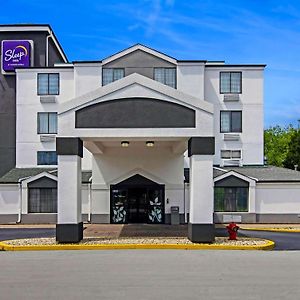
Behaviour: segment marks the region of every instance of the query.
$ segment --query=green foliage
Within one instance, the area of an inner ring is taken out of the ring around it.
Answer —
[[[300,130],[298,129],[299,130],[295,130],[290,139],[288,146],[288,152],[286,158],[284,162],[284,166],[288,168],[293,169],[295,168],[295,165],[298,165],[298,170],[300,170]]]
[[[292,138],[297,130],[290,125],[286,127],[282,127],[278,125],[265,130],[264,135],[264,150],[268,165],[272,165],[282,167],[286,166],[286,161],[290,151],[291,146],[293,149],[293,143],[296,142],[294,138],[292,143]],[[291,162],[293,160],[291,155],[290,161]],[[291,166],[290,163],[287,165]]]

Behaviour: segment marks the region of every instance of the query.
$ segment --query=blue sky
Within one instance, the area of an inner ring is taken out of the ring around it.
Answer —
[[[54,0],[49,1],[37,0],[14,0],[1,2],[0,23],[50,23],[70,60],[98,60],[131,45],[139,42],[166,53],[178,59],[193,59],[224,60],[228,63],[264,63],[268,64],[265,74],[265,127],[278,124],[283,125],[293,124],[297,126],[297,121],[300,117],[300,1],[264,0],[204,0],[198,1],[160,0],[111,1],[83,0],[62,1]]]

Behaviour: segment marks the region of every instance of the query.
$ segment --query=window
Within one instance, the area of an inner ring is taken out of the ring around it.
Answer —
[[[57,156],[56,151],[38,151],[37,154],[37,164],[40,165],[57,165]]]
[[[246,187],[215,187],[214,190],[214,210],[217,212],[247,212],[248,210],[248,188]]]
[[[240,159],[241,157],[241,150],[221,150],[221,158],[226,159]]]
[[[240,72],[220,72],[220,93],[223,94],[228,94],[226,93],[233,94],[240,94],[242,91],[242,73]]]
[[[121,68],[103,68],[102,73],[102,85],[104,86],[110,83],[120,79],[124,77],[125,75],[125,70]]]
[[[242,111],[221,111],[220,114],[220,131],[221,133],[236,132],[242,132]]]
[[[37,129],[38,134],[56,134],[57,132],[57,113],[55,112],[49,112],[51,113],[45,112],[39,112],[38,115],[37,124],[38,122],[38,131]]]
[[[174,88],[176,88],[176,68],[154,68],[154,80]]]
[[[57,213],[57,189],[55,188],[29,188],[28,207],[28,212],[31,213]]]
[[[59,74],[57,73],[39,73],[37,79],[37,89],[38,95],[58,95],[59,93]]]

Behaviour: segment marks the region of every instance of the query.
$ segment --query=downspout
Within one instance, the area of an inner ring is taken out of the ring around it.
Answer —
[[[92,179],[92,175],[89,179],[88,186],[88,222],[91,223],[92,205],[92,198],[91,189]]]
[[[52,31],[46,38],[46,59],[45,64],[47,68],[49,65],[49,38],[52,38]]]
[[[21,178],[18,180],[19,190],[19,205],[18,218],[16,222],[17,223],[21,223],[22,213],[22,201],[23,203],[22,194],[22,181],[29,178],[30,177],[23,177],[25,178]]]
[[[17,224],[21,222],[22,212],[22,183],[19,179],[18,183],[19,187],[19,205],[18,218],[16,222]]]
[[[185,188],[185,179],[184,181],[184,190],[183,188],[184,194],[184,199],[183,197],[184,203],[184,223],[186,223],[186,203]]]

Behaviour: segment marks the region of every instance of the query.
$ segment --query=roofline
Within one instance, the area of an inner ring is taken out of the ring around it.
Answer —
[[[267,179],[269,180],[258,180],[258,183],[295,183],[300,182],[300,179],[293,179],[287,180],[289,179],[285,180],[281,180],[283,179],[278,180],[274,179],[274,180]]]
[[[50,24],[29,24],[23,23],[25,24],[0,24],[0,32],[2,31],[22,31],[21,27],[22,28],[23,26],[24,30],[23,31],[45,31],[49,33],[54,43],[57,47],[62,57],[65,61],[66,63],[69,62],[67,57],[62,46],[61,45]],[[13,30],[13,27],[17,27],[17,29]],[[9,28],[7,29],[9,30],[5,30],[5,27]]]
[[[210,68],[217,67],[224,67],[222,68],[230,67],[228,68],[235,67],[259,67],[264,68],[268,65],[264,64],[210,64],[212,65],[208,64],[205,66]]]
[[[79,64],[94,63],[102,63],[102,61],[100,60],[83,60],[79,61],[72,61],[73,64]]]
[[[205,63],[208,61],[206,60],[177,60],[178,63]]]
[[[151,52],[155,52],[161,55],[167,57],[165,58],[169,58],[169,62],[174,64],[177,62],[176,58],[173,57],[162,52],[152,48],[140,43],[137,43],[133,45],[126,48],[111,55],[102,59],[102,62],[105,64],[110,62],[112,60],[109,60],[115,56],[117,56],[116,60],[117,59],[120,57],[118,57],[122,52],[126,52],[132,48],[139,47],[143,47],[147,49]],[[106,61],[107,59],[107,63]]]
[[[55,66],[51,67],[47,66],[49,67],[18,67],[14,69],[17,70],[32,70],[41,69],[41,70],[45,69],[47,70],[52,69],[56,70],[57,69],[72,69],[75,67],[73,66]]]

